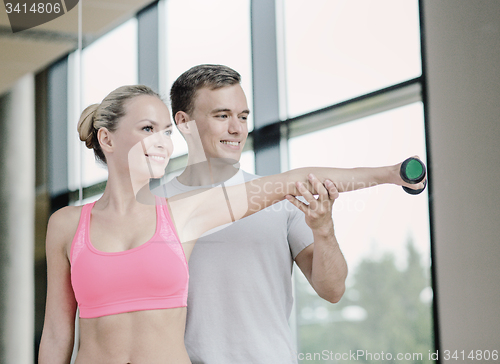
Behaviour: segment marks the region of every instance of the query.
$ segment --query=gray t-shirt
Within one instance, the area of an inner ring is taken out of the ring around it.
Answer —
[[[190,274],[185,342],[192,364],[232,364],[247,363],[264,364],[297,363],[297,356],[288,322],[293,302],[291,276],[293,261],[297,254],[313,242],[312,232],[305,222],[304,214],[289,202],[285,200],[255,214],[231,224],[214,233],[206,235],[198,240],[189,261]],[[152,191],[156,194],[167,197],[207,186],[195,187],[182,185],[176,178]],[[224,183],[226,186],[245,182],[259,177],[240,170],[236,175]]]

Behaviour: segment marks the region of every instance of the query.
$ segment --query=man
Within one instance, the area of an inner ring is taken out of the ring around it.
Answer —
[[[199,239],[189,261],[190,277],[185,343],[192,363],[223,364],[253,363],[262,364],[296,363],[297,358],[288,322],[293,301],[291,275],[294,259],[319,296],[331,302],[337,302],[344,293],[347,266],[335,237],[331,212],[337,192],[334,186],[328,188],[330,200],[312,203],[308,206],[297,200],[294,207],[287,200]],[[188,70],[177,79],[171,89],[172,113],[176,124],[188,144],[188,166],[179,177],[155,189],[155,193],[168,196],[218,184],[229,185],[245,182],[258,177],[240,170],[238,164],[248,133],[246,120],[250,112],[240,82],[240,75],[235,71],[222,65],[199,65]]]

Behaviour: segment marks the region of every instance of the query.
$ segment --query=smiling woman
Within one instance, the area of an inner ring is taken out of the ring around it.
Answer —
[[[80,138],[108,168],[109,176],[104,194],[97,202],[78,207],[70,206],[55,212],[50,219],[47,234],[48,288],[45,321],[39,355],[40,363],[69,363],[74,332],[74,320],[77,304],[80,309],[80,347],[75,363],[112,362],[189,363],[183,342],[188,273],[187,263],[164,199],[152,205],[139,203],[136,198],[140,189],[149,182],[150,178],[162,176],[173,149],[170,137],[172,126],[168,109],[156,93],[146,86],[123,86],[110,93],[101,103],[88,106],[82,114],[78,127]]]
[[[196,240],[207,231],[250,215],[286,198],[301,210],[305,205],[292,197],[302,195],[311,206],[330,204],[339,193],[385,183],[421,188],[423,183],[412,185],[403,181],[399,174],[400,164],[386,167],[345,169],[325,168],[303,168],[229,187],[222,186],[181,194],[167,199],[154,196],[149,190],[149,179],[162,177],[173,149],[170,137],[172,126],[168,109],[158,95],[146,86],[123,86],[110,93],[100,104],[89,106],[83,113],[78,127],[81,139],[108,168],[109,176],[104,193],[98,201],[82,206],[69,206],[55,212],[49,220],[46,243],[48,286],[45,320],[39,354],[39,363],[68,363],[73,345],[76,307],[80,308],[80,345],[76,364],[109,362],[130,363],[164,363],[186,364],[190,362],[184,343],[186,316],[188,273],[187,264]],[[241,138],[245,138],[247,110],[244,95],[222,110],[215,101],[194,117],[206,118],[213,124],[231,118],[231,127],[243,132]],[[230,159],[242,140],[228,140],[214,127],[206,138],[199,141],[206,150],[207,162],[211,164],[210,153],[216,148]],[[188,120],[188,114],[177,113],[179,127],[189,129],[193,137],[198,134],[193,120]],[[231,86],[224,90],[242,96],[241,87]]]

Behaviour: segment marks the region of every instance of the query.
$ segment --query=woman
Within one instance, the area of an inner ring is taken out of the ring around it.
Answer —
[[[195,242],[206,231],[249,215],[286,198],[300,208],[302,203],[291,197],[301,195],[309,202],[313,199],[312,190],[323,202],[340,192],[386,183],[391,183],[417,189],[424,184],[408,185],[399,178],[399,165],[377,168],[338,169],[328,168],[305,168],[259,179],[234,187],[219,187],[176,196],[167,200],[152,196],[148,188],[149,179],[162,177],[173,148],[170,138],[172,127],[168,109],[157,94],[145,86],[124,86],[110,93],[101,104],[89,106],[82,114],[78,127],[81,139],[108,168],[109,176],[103,196],[94,203],[83,206],[68,206],[54,213],[49,220],[46,245],[48,269],[48,287],[45,320],[39,355],[39,363],[69,363],[73,346],[75,313],[78,305],[80,312],[80,345],[76,364],[99,363],[190,363],[183,341],[185,324],[188,275],[187,263]]]

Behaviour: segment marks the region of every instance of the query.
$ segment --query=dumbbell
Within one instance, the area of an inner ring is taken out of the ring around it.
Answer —
[[[415,184],[421,182],[425,178],[426,172],[426,168],[422,161],[416,158],[411,157],[405,160],[402,164],[400,170],[400,175],[403,180],[404,181],[411,184]],[[427,184],[427,179],[424,182],[424,187],[416,190],[403,186],[403,189],[408,193],[414,195],[419,194],[425,189]]]

